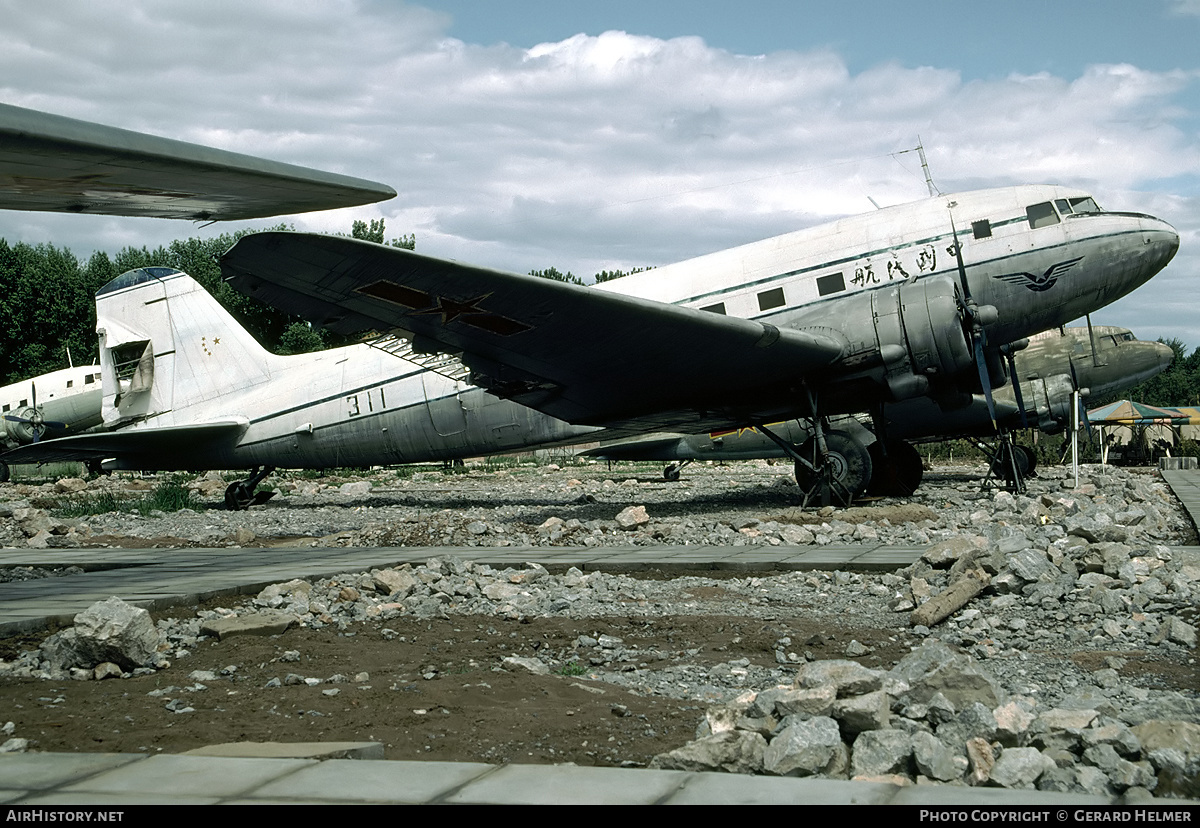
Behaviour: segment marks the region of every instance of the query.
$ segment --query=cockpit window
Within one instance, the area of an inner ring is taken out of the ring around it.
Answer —
[[[1027,216],[1031,229],[1049,226],[1059,223],[1059,218],[1053,205],[1049,202],[1038,203],[1027,207]]]
[[[1054,203],[1057,207],[1060,214],[1066,216],[1071,214],[1094,213],[1102,212],[1094,200],[1091,197],[1085,196],[1068,199],[1056,199]]]

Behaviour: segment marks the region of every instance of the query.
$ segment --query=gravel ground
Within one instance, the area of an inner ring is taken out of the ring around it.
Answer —
[[[1172,555],[1166,547],[1196,543],[1191,523],[1154,472],[1087,467],[1078,490],[1063,468],[1042,469],[1024,496],[980,488],[981,468],[943,467],[930,472],[920,492],[909,501],[882,500],[848,509],[798,512],[787,466],[754,462],[688,468],[681,482],[668,483],[650,466],[609,470],[605,465],[374,473],[363,476],[277,478],[278,495],[264,506],[233,514],[217,508],[226,480],[203,477],[191,484],[208,508],[144,515],[121,511],[79,518],[60,517],[59,504],[106,492],[151,491],[162,481],[115,477],[88,484],[11,484],[0,489],[0,532],[6,545],[86,546],[437,545],[589,546],[673,543],[740,545],[877,542],[929,545],[927,560],[895,573],[785,572],[713,578],[713,573],[548,573],[536,567],[497,571],[445,559],[402,573],[413,585],[396,592],[381,574],[355,573],[262,596],[257,601],[176,611],[158,619],[166,665],[127,671],[123,680],[89,681],[47,661],[36,637],[0,642],[0,706],[12,723],[8,735],[36,750],[179,751],[223,741],[377,740],[389,757],[492,762],[564,762],[641,766],[705,733],[705,710],[746,693],[792,683],[801,664],[850,657],[865,666],[886,671],[924,642],[943,641],[987,670],[1008,697],[1039,711],[1088,705],[1131,724],[1156,718],[1200,724],[1195,632],[1200,560]],[[941,621],[914,625],[911,611],[955,583],[954,559],[986,554],[989,586]],[[292,613],[299,621],[280,636],[217,638],[199,634],[202,622],[265,610]]]

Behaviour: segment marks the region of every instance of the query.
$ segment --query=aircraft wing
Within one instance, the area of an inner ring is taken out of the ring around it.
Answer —
[[[795,409],[803,398],[798,382],[842,355],[845,343],[834,335],[815,334],[545,279],[471,266],[349,238],[269,231],[241,238],[220,260],[224,275],[238,290],[340,333],[402,331],[413,335],[413,351],[460,353],[475,383],[497,394],[573,423],[603,425],[614,428],[698,431],[755,420]]]
[[[290,214],[367,204],[395,197],[395,191],[383,184],[11,106],[0,104],[0,208],[6,209],[208,220],[231,220]]]
[[[102,460],[112,458],[146,455],[162,458],[180,454],[185,449],[189,457],[201,455],[213,449],[226,446],[231,448],[248,427],[248,421],[244,419],[231,419],[204,423],[150,428],[138,428],[86,434],[31,443],[1,454],[0,460],[11,465],[56,462]]]

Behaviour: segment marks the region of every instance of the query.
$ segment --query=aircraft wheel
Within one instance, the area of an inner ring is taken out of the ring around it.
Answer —
[[[1035,450],[1030,447],[1022,445],[1015,445],[1014,448],[1025,455],[1027,466],[1026,476],[1032,476],[1037,466],[1037,454]]]
[[[7,482],[10,480],[11,471],[7,463],[0,461],[0,483]]]
[[[831,475],[836,484],[830,487],[829,501],[849,505],[852,500],[863,494],[872,475],[872,462],[868,448],[844,431],[829,431],[825,436]],[[817,494],[825,501],[824,493],[820,489],[829,483],[824,476],[797,462],[795,469],[797,482],[802,491]],[[820,458],[815,436],[806,441],[800,448],[800,454],[818,466]]]
[[[1031,457],[1022,446],[1013,445],[1013,458],[1015,462],[1017,470],[1022,478],[1026,477],[1029,473],[1031,469]],[[1007,479],[1005,464],[1002,456],[994,460],[991,465],[992,474],[999,478]]]
[[[673,482],[680,480],[681,470],[677,465],[672,464],[665,467],[663,473],[664,479]]]
[[[247,509],[254,501],[254,491],[243,481],[238,481],[229,485],[225,493],[225,501],[227,508],[231,511],[239,511]]]
[[[908,497],[915,493],[923,478],[923,465],[919,452],[910,444],[902,440],[889,440],[886,445],[887,453],[885,458],[881,442],[877,440],[868,447],[872,463],[872,474],[867,490],[872,495],[900,497]]]

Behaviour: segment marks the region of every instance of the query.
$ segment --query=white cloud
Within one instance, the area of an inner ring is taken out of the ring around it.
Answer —
[[[604,268],[659,264],[870,208],[869,195],[882,205],[922,197],[926,190],[915,155],[889,156],[924,139],[935,180],[943,190],[1048,180],[1091,187],[1112,209],[1157,202],[1168,221],[1195,228],[1200,141],[1180,110],[1179,96],[1198,84],[1194,74],[1150,71],[1129,65],[1090,66],[1081,76],[1017,75],[965,82],[954,70],[885,63],[854,75],[834,50],[744,56],[709,47],[696,36],[666,40],[615,31],[522,48],[470,45],[447,37],[447,18],[410,4],[363,2],[220,2],[191,5],[145,0],[88,3],[0,1],[0,100],[387,182],[400,197],[375,207],[291,219],[302,229],[346,231],[353,217],[387,216],[391,232],[416,232],[419,250],[521,271],[550,266],[587,275]],[[158,243],[195,231],[178,223],[0,215],[0,236],[65,244],[84,256],[93,248]],[[1197,258],[1186,247],[1170,271],[1195,270]],[[1165,178],[1182,191],[1160,189]]]

